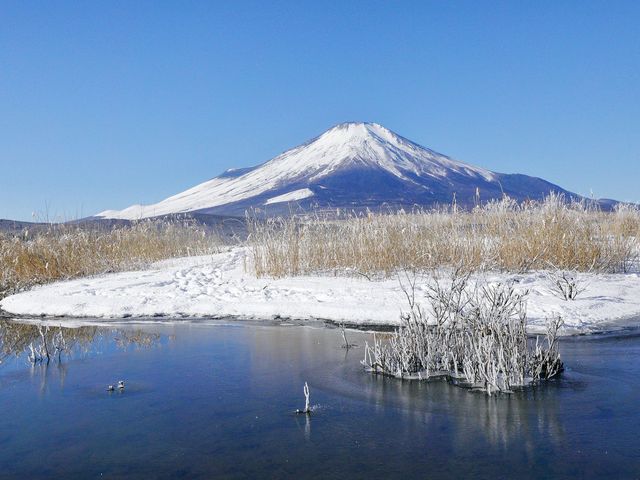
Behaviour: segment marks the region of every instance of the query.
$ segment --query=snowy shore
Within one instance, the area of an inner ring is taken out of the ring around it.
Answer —
[[[111,274],[54,283],[11,296],[0,301],[0,308],[13,315],[24,317],[64,317],[111,321],[126,318],[211,318],[325,320],[353,325],[398,325],[401,311],[407,308],[405,297],[397,278],[371,281],[361,276],[306,276],[276,279],[255,277],[251,272],[248,252],[242,248],[235,248],[226,252],[210,256],[180,258],[156,263],[146,270]],[[640,274],[582,274],[586,289],[575,301],[566,301],[555,296],[549,290],[549,282],[543,273],[534,272],[520,275],[506,274],[491,274],[486,278],[492,282],[515,280],[519,288],[528,289],[528,317],[531,332],[542,331],[547,317],[560,314],[565,320],[565,334],[586,333],[640,326]],[[417,281],[417,301],[423,300],[427,279]]]

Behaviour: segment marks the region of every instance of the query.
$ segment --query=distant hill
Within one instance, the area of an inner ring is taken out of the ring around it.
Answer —
[[[245,218],[238,217],[196,213],[187,213],[185,214],[171,214],[153,218],[153,221],[191,222],[210,231],[215,232],[225,240],[231,242],[238,239],[246,239],[248,234]],[[27,230],[32,234],[61,226],[62,228],[78,226],[84,229],[109,229],[115,226],[128,226],[136,220],[116,219],[109,219],[94,217],[90,217],[62,223],[38,223],[0,219],[0,233],[19,234]]]

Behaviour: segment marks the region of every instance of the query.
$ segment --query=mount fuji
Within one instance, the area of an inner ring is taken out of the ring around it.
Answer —
[[[108,210],[95,215],[100,218],[131,220],[183,213],[193,213],[223,215],[243,215],[248,208],[268,215],[286,213],[296,209],[328,208],[375,209],[387,207],[394,208],[428,207],[440,204],[451,204],[454,196],[458,205],[472,205],[479,194],[481,201],[500,198],[505,194],[517,200],[539,199],[553,192],[577,198],[578,196],[542,179],[525,175],[497,173],[452,159],[415,143],[376,123],[342,123],[331,128],[319,136],[255,167],[230,169],[218,176],[183,192],[151,205],[134,205],[122,210]]]

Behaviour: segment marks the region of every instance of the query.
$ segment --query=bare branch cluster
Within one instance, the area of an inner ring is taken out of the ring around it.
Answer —
[[[554,296],[568,301],[570,300],[574,300],[587,289],[586,285],[576,272],[557,271],[547,272],[548,289]]]
[[[39,363],[48,365],[53,357],[61,364],[62,358],[62,354],[68,351],[70,347],[67,342],[61,326],[54,332],[50,332],[50,327],[47,325],[43,326],[38,323],[37,328],[39,336],[39,341],[29,343],[29,351],[28,358],[29,362],[35,365]]]
[[[563,321],[559,318],[550,320],[544,342],[536,341],[534,348],[529,348],[526,330],[526,292],[519,292],[510,284],[470,286],[469,275],[455,269],[448,283],[435,280],[428,290],[427,295],[432,313],[428,316],[415,300],[415,276],[402,286],[409,303],[409,312],[402,315],[402,326],[385,339],[374,333],[372,345],[366,344],[363,364],[370,372],[406,379],[426,379],[445,377],[457,384],[482,390],[490,395],[496,392],[507,392],[556,375],[563,369],[557,345],[557,335]]]

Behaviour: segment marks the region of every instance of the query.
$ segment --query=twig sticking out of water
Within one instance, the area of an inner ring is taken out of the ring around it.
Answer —
[[[310,397],[309,388],[307,382],[305,382],[303,390],[303,392],[305,396],[305,406],[304,410],[301,410],[297,409],[296,412],[298,414],[304,414],[309,415],[313,412],[311,412],[310,403]]]
[[[342,348],[349,349],[352,347],[356,347],[358,345],[350,343],[349,344],[346,334],[346,330],[343,322],[341,325],[340,323],[342,337],[343,339],[343,343]]]

